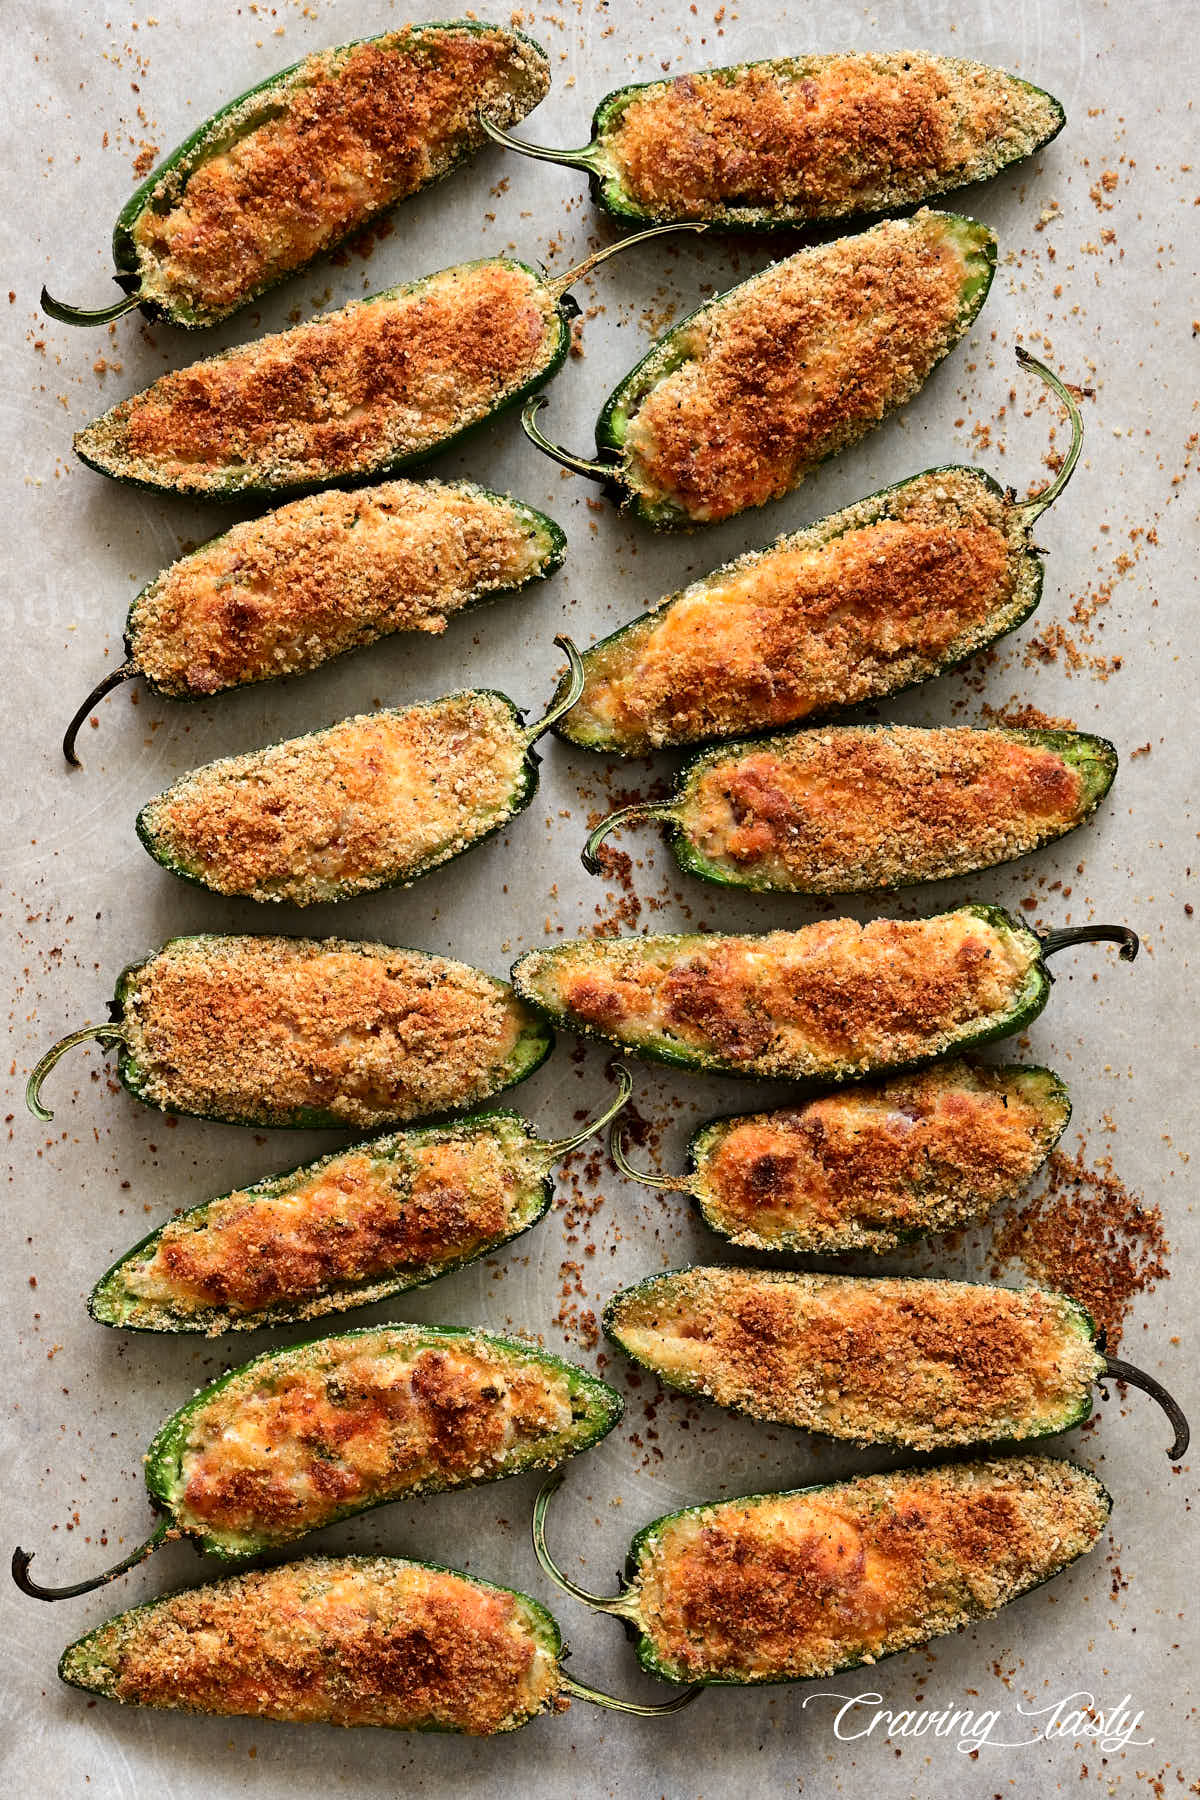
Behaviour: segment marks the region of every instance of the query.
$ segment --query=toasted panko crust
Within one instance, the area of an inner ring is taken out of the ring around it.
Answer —
[[[1050,96],[992,66],[917,52],[877,54],[826,54],[687,74],[635,93],[600,133],[604,165],[650,217],[736,219],[748,223],[781,211],[799,221],[892,210],[989,176],[1034,151],[1060,128],[1063,114]]]
[[[561,1687],[556,1632],[548,1615],[525,1596],[449,1571],[391,1558],[309,1558],[186,1590],[119,1615],[68,1649],[59,1668],[64,1680],[124,1703],[189,1712],[341,1725],[453,1730],[480,1736],[516,1728],[557,1699]]]
[[[625,479],[642,504],[652,507],[667,504],[697,522],[717,521],[786,494],[819,462],[852,443],[915,393],[964,328],[963,299],[971,268],[952,219],[926,211],[795,254],[751,278],[669,335],[662,357],[686,359],[659,372],[652,354],[630,406],[623,449]]]
[[[317,53],[216,120],[211,133],[152,187],[132,228],[141,293],[200,323],[212,323],[367,223],[374,216],[433,181],[486,142],[477,114],[483,109],[503,125],[519,121],[543,98],[551,83],[546,58],[533,42],[498,28],[404,28],[385,36]]]
[[[232,494],[244,488],[289,488],[381,472],[404,459],[420,457],[490,414],[546,368],[564,329],[551,289],[531,270],[511,261],[492,259],[453,267],[162,376],[148,388],[126,399],[76,435],[75,448],[85,461],[111,476],[186,493]]]
[[[824,1253],[863,1249],[883,1253],[917,1232],[945,1231],[980,1217],[1031,1179],[1064,1129],[1071,1109],[1060,1084],[1043,1070],[988,1066],[957,1059],[927,1070],[818,1097],[798,1107],[716,1122],[699,1134],[694,1149],[696,1168],[690,1184],[709,1223],[742,1247]]]
[[[542,572],[555,554],[536,517],[518,504],[467,483],[394,481],[348,493],[326,492],[286,504],[260,519],[245,522],[171,565],[142,591],[130,612],[129,651],[158,692],[181,698],[208,695],[229,687],[309,671],[330,658],[398,631],[443,632],[449,617],[492,593],[520,586]]]
[[[1033,602],[1025,529],[998,489],[972,469],[931,470],[712,572],[584,655],[586,682],[580,698],[563,723],[565,736],[625,753],[788,725],[898,691],[966,657],[1020,618]]]
[[[313,1113],[347,1126],[371,1127],[467,1106],[490,1096],[512,1080],[514,1053],[529,1015],[505,984],[457,961],[384,945],[268,937],[203,937],[176,939],[132,972],[123,989],[125,1045],[135,1092],[165,1110],[267,1125]]]
[[[1089,1471],[1046,1457],[1024,1457],[882,1474],[788,1495],[755,1497],[693,1509],[650,1528],[639,1549],[637,1584],[640,1617],[656,1660],[678,1680],[763,1681],[817,1677],[913,1646],[986,1616],[1056,1573],[1095,1544],[1111,1511],[1106,1493]]]
[[[869,1279],[724,1268],[694,1268],[645,1281],[614,1300],[606,1311],[605,1326],[629,1353],[673,1385],[759,1419],[864,1444],[890,1443],[916,1451],[1053,1433],[1087,1415],[1091,1383],[1104,1368],[1081,1310],[1064,1295],[1034,1288],[1019,1291],[954,1281],[889,1278]]]
[[[141,810],[137,829],[151,853],[168,867],[221,894],[307,905],[409,881],[457,855],[505,823],[529,795],[526,735],[511,704],[501,696],[482,691],[453,694],[425,704],[352,718],[324,731],[204,766],[188,774]]]

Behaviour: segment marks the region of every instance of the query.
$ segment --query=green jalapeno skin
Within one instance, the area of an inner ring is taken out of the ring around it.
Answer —
[[[1039,87],[984,64],[916,53],[787,56],[703,70],[665,80],[622,86],[603,97],[593,114],[591,143],[578,150],[552,150],[490,127],[489,136],[524,155],[586,171],[593,203],[624,226],[700,218],[718,230],[763,233],[871,215],[925,202],[996,174],[1051,143],[1067,122],[1060,102]],[[991,116],[966,126],[972,154],[930,156],[930,140],[961,126],[973,98]],[[859,105],[837,112],[836,84],[860,84]],[[726,149],[736,158],[737,182],[726,168]],[[799,104],[800,118],[786,117]]]
[[[216,112],[148,175],[119,213],[112,238],[115,278],[127,299],[95,313],[63,305],[43,292],[43,309],[64,323],[97,324],[139,305],[146,317],[188,330],[208,327],[229,316],[410,197],[462,165],[487,142],[476,113],[481,105],[508,124],[525,117],[550,89],[549,64],[541,46],[521,32],[470,20],[422,23],[320,51],[260,82]],[[446,133],[440,140],[402,109],[426,78],[431,117]],[[410,154],[397,157],[396,132],[407,132]],[[347,205],[345,191],[364,175],[359,199]],[[380,178],[389,156],[397,163],[391,181]],[[352,179],[341,185],[329,178],[341,173]],[[322,140],[341,131],[341,145]],[[237,158],[251,158],[239,175]],[[339,169],[339,149],[350,165]],[[185,217],[194,202],[199,216]]]

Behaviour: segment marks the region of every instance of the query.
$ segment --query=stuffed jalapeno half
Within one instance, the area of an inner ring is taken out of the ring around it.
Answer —
[[[210,117],[149,174],[122,209],[113,232],[115,279],[127,298],[93,312],[65,305],[43,291],[42,306],[52,317],[75,325],[102,324],[139,305],[148,317],[186,328],[211,326],[468,159],[486,142],[477,111],[484,107],[504,124],[520,121],[543,99],[551,84],[548,59],[540,46],[522,33],[468,20],[420,24],[317,52],[255,86]]]
[[[484,121],[493,139],[530,157],[587,171],[593,202],[622,223],[702,219],[721,230],[771,231],[912,206],[993,175],[1045,147],[1066,124],[1062,106],[1049,93],[1001,70],[975,61],[907,51],[784,56],[621,87],[602,98],[592,120],[592,142],[578,150],[555,150],[512,137],[499,121]]]
[[[668,1386],[762,1421],[778,1423],[862,1445],[887,1444],[918,1452],[1055,1435],[1082,1423],[1091,1413],[1093,1383],[1108,1378],[1130,1379],[1130,1367],[1105,1358],[1090,1314],[1066,1294],[1032,1287],[1018,1290],[969,1282],[899,1277],[870,1278],[716,1267],[694,1267],[649,1278],[616,1295],[604,1310],[604,1329],[611,1340]],[[1168,1395],[1166,1409],[1177,1432],[1168,1455],[1177,1462],[1190,1436],[1182,1413]],[[1161,1397],[1165,1392],[1153,1378],[1134,1372],[1137,1384]]]
[[[121,1256],[93,1288],[87,1307],[99,1324],[140,1331],[205,1333],[210,1336],[294,1323],[370,1304],[437,1279],[509,1243],[542,1220],[553,1198],[552,1166],[610,1121],[628,1101],[631,1085],[627,1072],[618,1064],[619,1094],[601,1114],[561,1141],[543,1141],[521,1115],[500,1108],[453,1122],[375,1137],[177,1214]]]
[[[1108,740],[1070,730],[885,726],[816,728],[709,751],[689,763],[670,802],[629,805],[600,822],[588,838],[582,861],[590,873],[602,872],[598,849],[612,829],[643,818],[668,824],[671,849],[683,872],[726,886],[816,894],[850,893],[951,879],[1019,858],[1077,828],[1091,816],[1115,779],[1118,753]]]
[[[576,472],[598,480],[642,521],[658,528],[713,523],[779,498],[799,485],[820,462],[852,444],[913,396],[971,325],[985,299],[995,267],[996,241],[985,225],[955,215],[923,211],[908,219],[886,221],[866,232],[800,251],[711,300],[661,338],[607,398],[596,427],[598,461],[575,458],[549,442],[533,423],[540,395],[524,411],[526,430],[537,446]]]
[[[955,1057],[917,1072],[839,1089],[775,1111],[706,1120],[691,1136],[688,1171],[673,1176],[632,1167],[618,1122],[610,1135],[610,1151],[624,1175],[655,1188],[689,1193],[709,1229],[741,1248],[790,1254],[885,1253],[919,1235],[950,1230],[977,1221],[1032,1180],[1066,1129],[1072,1111],[1066,1086],[1051,1070],[1034,1066],[996,1065]]]
[[[122,682],[141,675],[155,696],[181,700],[200,699],[236,687],[311,671],[336,656],[400,632],[442,633],[451,616],[552,574],[562,564],[566,538],[553,520],[520,501],[468,483],[399,480],[349,492],[333,491],[306,497],[234,527],[171,564],[134,597],[124,632],[125,661],[100,682],[79,707],[64,737],[64,756],[77,767],[76,734],[99,700]]]
[[[515,993],[556,1025],[618,1044],[638,1056],[684,1068],[785,1080],[833,1083],[915,1066],[1018,1032],[1039,1015],[1052,986],[1045,958],[1070,943],[1102,938],[1120,943],[1125,961],[1136,955],[1137,937],[1125,927],[1082,927],[1042,938],[996,906],[969,905],[922,919],[828,919],[794,930],[738,937],[709,933],[574,940],[520,957],[512,969]]]
[[[226,758],[193,771],[141,808],[136,834],[149,854],[168,871],[218,894],[307,906],[414,882],[500,831],[532,802],[539,781],[535,743],[581,690],[583,670],[573,643],[562,637],[555,640],[568,654],[574,678],[546,716],[530,727],[513,701],[495,690],[461,691],[402,709],[380,710],[260,751]]]
[[[805,1680],[875,1662],[983,1619],[1060,1572],[1095,1545],[1108,1522],[1112,1500],[1093,1474],[1074,1464],[1043,1456],[1026,1456],[902,1470],[779,1493],[757,1494],[683,1509],[653,1521],[633,1539],[625,1591],[609,1600],[583,1591],[555,1565],[545,1545],[545,1507],[561,1476],[551,1476],[535,1510],[534,1543],[545,1572],[574,1597],[633,1626],[639,1660],[647,1671],[678,1682],[751,1684]]]
[[[421,951],[343,940],[201,934],[172,939],[151,956],[126,968],[119,979],[109,1022],[71,1033],[44,1056],[29,1077],[26,1102],[37,1117],[50,1118],[39,1097],[44,1077],[66,1051],[91,1038],[119,1050],[118,1078],[134,1097],[161,1110],[229,1123],[274,1127],[374,1128],[470,1107],[525,1078],[549,1056],[554,1037],[504,982],[462,963]]]
[[[1021,502],[981,470],[963,466],[930,469],[711,572],[586,650],[584,693],[557,730],[570,743],[616,755],[639,756],[661,747],[748,735],[812,721],[891,695],[946,672],[1016,628],[1038,607],[1044,570],[1031,538],[1034,525],[1070,480],[1083,445],[1078,404],[1057,376],[1022,350],[1018,360],[1044,378],[1071,415],[1072,442],[1054,479],[1039,493]]]

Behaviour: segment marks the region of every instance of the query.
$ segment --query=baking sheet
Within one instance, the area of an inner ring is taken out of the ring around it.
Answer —
[[[652,538],[537,455],[509,416],[429,470],[510,489],[561,520],[571,546],[555,580],[454,624],[442,639],[396,639],[297,681],[174,708],[125,688],[83,733],[84,774],[64,769],[57,742],[78,697],[121,656],[120,623],[136,588],[231,514],[120,489],[74,463],[71,431],[166,367],[444,264],[512,248],[561,270],[611,233],[587,203],[582,177],[495,152],[403,209],[370,253],[320,264],[221,329],[197,339],[124,318],[112,332],[70,331],[38,313],[38,288],[100,305],[109,288],[108,230],[143,152],[168,149],[225,99],[310,50],[424,15],[410,3],[132,5],[27,3],[8,15],[3,43],[3,371],[6,652],[3,916],[10,1031],[3,1457],[5,1539],[37,1549],[43,1579],[83,1577],[145,1533],[140,1454],[161,1419],[221,1368],[299,1333],[174,1342],[105,1332],[86,1317],[82,1298],[108,1261],[172,1211],[315,1154],[342,1140],[165,1120],[115,1091],[96,1052],[80,1055],[51,1078],[52,1127],[28,1117],[19,1090],[35,1056],[67,1028],[101,1017],[119,967],[180,930],[269,929],[375,937],[451,953],[501,973],[521,950],[591,929],[760,928],[819,916],[802,900],[750,900],[682,881],[653,831],[628,836],[639,904],[585,875],[577,859],[589,811],[673,768],[671,757],[625,770],[551,743],[535,805],[501,838],[413,889],[302,912],[223,902],[179,884],[146,859],[131,831],[137,806],[193,764],[368,709],[472,683],[499,686],[535,713],[554,687],[559,628],[586,643],[710,566],[934,462],[975,459],[1023,491],[1065,426],[1013,363],[1021,340],[1089,390],[1085,455],[1068,497],[1037,528],[1050,553],[1042,612],[996,653],[887,707],[895,720],[979,722],[986,706],[1027,703],[1113,737],[1124,757],[1113,798],[1087,830],[1011,869],[897,899],[896,910],[932,910],[970,896],[1020,906],[1039,924],[1105,917],[1135,924],[1146,950],[1132,969],[1096,948],[1061,960],[1053,1003],[1028,1035],[1027,1055],[1066,1074],[1076,1108],[1066,1147],[1112,1166],[1166,1216],[1172,1277],[1138,1300],[1124,1343],[1198,1410],[1191,1335],[1195,1121],[1193,698],[1195,690],[1195,23],[1182,3],[1124,8],[1079,0],[788,7],[578,0],[524,8],[523,23],[551,52],[555,89],[523,131],[552,145],[584,142],[594,101],[621,81],[791,49],[924,47],[1004,64],[1062,97],[1070,125],[1052,147],[961,202],[998,231],[1001,265],[981,320],[911,407],[780,504],[696,536]],[[488,1795],[930,1794],[1186,1791],[1200,1773],[1190,1676],[1198,1644],[1185,1607],[1195,1581],[1190,1472],[1170,1473],[1160,1417],[1135,1394],[1062,1445],[1098,1471],[1116,1498],[1111,1537],[1086,1561],[985,1625],[817,1689],[880,1697],[879,1709],[973,1710],[976,1731],[888,1735],[805,1688],[710,1692],[679,1718],[640,1721],[577,1705],[508,1739],[480,1742],[127,1713],[59,1686],[54,1665],[63,1645],[114,1610],[202,1575],[192,1548],[177,1543],[106,1592],[48,1608],[3,1590],[4,1791],[95,1796]],[[889,1462],[752,1425],[633,1384],[594,1336],[603,1299],[649,1270],[722,1255],[679,1197],[628,1186],[587,1151],[560,1175],[558,1209],[529,1238],[407,1299],[330,1321],[335,1330],[394,1316],[522,1330],[606,1373],[630,1398],[624,1425],[569,1472],[551,1535],[578,1580],[608,1590],[637,1526],[687,1501],[827,1477]],[[615,1625],[549,1590],[528,1545],[533,1478],[381,1510],[318,1535],[304,1548],[400,1552],[447,1561],[539,1595],[561,1618],[580,1678],[630,1696],[659,1699]],[[682,239],[609,265],[584,290],[584,352],[556,379],[543,424],[586,454],[601,399],[666,320],[770,260],[766,243]],[[637,1100],[669,1169],[703,1115],[772,1103],[785,1091],[637,1068]],[[515,1099],[548,1136],[603,1100],[605,1055],[569,1040]],[[987,1272],[990,1231],[887,1259],[895,1271]],[[1108,1744],[1053,1732],[1056,1705],[1088,1694],[1113,1726]]]

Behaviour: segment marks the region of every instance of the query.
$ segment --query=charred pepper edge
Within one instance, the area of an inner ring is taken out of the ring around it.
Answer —
[[[220,154],[265,122],[265,117],[250,118],[230,137],[220,129],[221,124],[258,95],[266,102],[272,89],[279,89],[282,102],[309,84],[291,79],[314,58],[341,58],[365,44],[378,44],[387,38],[453,30],[473,35],[495,34],[537,54],[545,64],[549,91],[549,59],[543,46],[522,30],[485,21],[465,20],[423,21],[316,51],[273,73],[218,108],[157,165],[132,193],[117,216],[112,233],[113,280],[126,290],[125,298],[93,313],[54,300],[43,286],[41,297],[42,310],[60,322],[83,326],[105,323],[139,306],[145,317],[187,330],[206,329],[235,314],[252,301],[332,252],[397,206],[448,177],[478,152],[467,145],[461,148],[442,171],[408,194],[363,216],[311,256],[248,291],[236,304],[209,318],[198,319],[137,291],[140,273],[133,228],[148,206],[159,183],[180,172],[182,195],[195,170],[184,165],[195,150]],[[540,104],[544,94],[517,116],[523,119]]]

